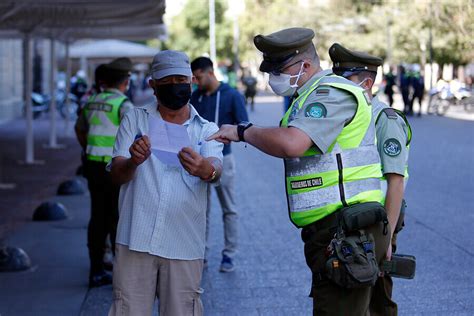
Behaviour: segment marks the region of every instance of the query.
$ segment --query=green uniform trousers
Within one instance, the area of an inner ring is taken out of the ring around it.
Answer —
[[[379,278],[374,286],[372,298],[370,304],[370,316],[396,316],[398,313],[398,308],[396,303],[392,300],[393,282],[390,276],[386,275],[386,276]],[[392,253],[396,253],[396,243],[397,233],[395,233],[392,238]]]
[[[375,287],[369,287],[352,289],[348,289],[340,287],[331,281],[321,276],[324,270],[327,259],[327,248],[337,229],[337,212],[307,226],[302,229],[302,239],[305,244],[304,249],[307,264],[312,271],[313,279],[311,293],[310,295],[313,299],[313,315],[324,316],[326,315],[331,316],[356,316],[369,315],[369,307]],[[365,231],[373,235],[375,242],[375,252],[378,263],[381,263],[385,257],[387,248],[390,241],[390,233],[383,235],[384,224],[381,222],[368,227]],[[386,227],[387,231],[390,232],[390,227]]]

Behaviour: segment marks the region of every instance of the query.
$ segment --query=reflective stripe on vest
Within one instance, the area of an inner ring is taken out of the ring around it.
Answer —
[[[87,146],[86,151],[88,161],[89,160],[105,162],[109,162],[111,158],[116,136],[120,122],[120,107],[127,97],[116,93],[104,92],[90,97],[89,100],[84,109],[84,114],[89,124],[89,129],[87,139]]]
[[[407,159],[405,163],[404,183],[405,188],[409,178],[408,167],[408,156],[410,148],[410,145],[412,137],[412,130],[410,125],[406,117],[402,111],[395,109],[393,109],[397,114],[399,116],[403,119],[408,129],[407,141],[405,145],[407,150]],[[380,116],[385,108],[381,107],[377,108],[373,107],[373,115],[376,119],[375,120],[375,124],[376,130],[378,127],[378,123]],[[388,189],[388,185],[386,177],[382,174],[381,181],[381,188],[384,194],[384,201]]]
[[[383,196],[380,186],[381,171],[380,158],[375,143],[375,131],[371,107],[363,93],[363,89],[347,83],[345,79],[335,76],[325,76],[325,83],[320,83],[322,78],[313,83],[310,88],[294,101],[282,120],[281,125],[287,127],[290,120],[290,113],[300,111],[308,96],[317,88],[323,86],[328,86],[344,90],[354,95],[357,100],[357,111],[350,123],[345,126],[337,138],[325,154],[320,153],[315,146],[311,148],[301,157],[285,160],[286,191],[291,221],[298,227],[305,226],[321,219],[346,205],[372,201],[382,202]],[[294,110],[295,105],[299,108]]]

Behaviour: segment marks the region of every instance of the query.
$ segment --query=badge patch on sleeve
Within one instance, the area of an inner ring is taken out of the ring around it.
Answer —
[[[390,138],[385,141],[383,145],[383,149],[384,151],[388,156],[395,157],[399,155],[401,151],[401,145],[399,141],[393,138]]]
[[[320,118],[326,117],[327,113],[326,107],[321,103],[318,102],[307,105],[305,111],[305,117]]]

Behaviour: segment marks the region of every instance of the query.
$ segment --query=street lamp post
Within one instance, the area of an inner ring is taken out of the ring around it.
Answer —
[[[210,46],[210,57],[214,64],[215,62],[216,64],[216,47],[215,26],[215,0],[209,0],[209,26]]]

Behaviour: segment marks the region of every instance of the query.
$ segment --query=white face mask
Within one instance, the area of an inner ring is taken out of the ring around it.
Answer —
[[[293,75],[285,74],[281,73],[280,75],[275,75],[270,72],[269,79],[269,84],[272,89],[277,95],[284,96],[291,96],[295,93],[298,86],[298,82],[300,78],[306,72],[303,72],[303,68],[304,62],[302,62],[300,69],[297,75]],[[291,80],[296,77],[296,80],[294,84],[291,84]]]

